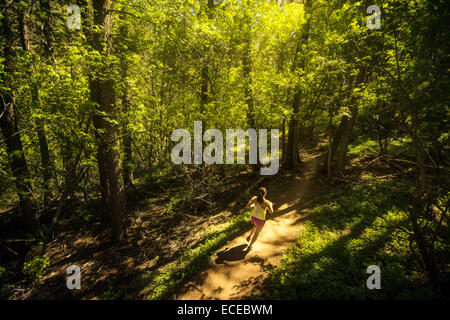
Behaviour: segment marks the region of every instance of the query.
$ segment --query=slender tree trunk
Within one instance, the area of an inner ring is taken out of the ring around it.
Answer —
[[[282,128],[282,139],[281,143],[282,157],[282,164],[285,160],[286,146],[286,119],[287,118],[283,117]]]
[[[347,160],[347,152],[348,146],[350,142],[354,126],[356,122],[356,118],[358,113],[357,107],[351,110],[351,116],[346,123],[346,125],[343,131],[342,136],[340,143],[340,147],[337,162],[337,172],[338,176],[342,176],[344,173]]]
[[[42,29],[44,41],[44,54],[46,59],[49,60],[51,59],[53,53],[53,49],[52,45],[53,45],[52,33],[51,22],[52,24],[51,17],[51,5],[50,0],[40,0],[40,6],[43,11],[44,11],[43,16],[43,20],[42,18],[43,24]]]
[[[243,24],[243,28],[245,28],[244,39],[244,48],[242,58],[243,73],[244,91],[244,100],[248,108],[247,113],[247,121],[248,127],[257,130],[257,127],[255,115],[253,95],[252,88],[252,74],[251,76],[252,68],[251,47],[252,41],[251,34],[252,18],[246,14],[244,18]],[[259,171],[260,167],[259,162],[259,152],[257,147],[256,154],[257,160],[257,164],[252,165],[252,170],[255,172]],[[257,141],[258,139],[258,130],[257,132]]]
[[[424,163],[424,151],[421,145],[418,137],[419,135],[419,131],[420,121],[417,109],[418,107],[413,105],[412,118],[411,137],[415,151],[416,155],[417,167],[419,175],[419,183],[422,191],[427,190],[427,185],[425,168]]]
[[[208,64],[209,64],[208,56],[204,56],[202,59],[201,80],[200,95],[200,111],[203,116],[206,111],[206,105],[208,102],[208,90],[209,72],[209,68]],[[207,9],[206,7],[208,17],[211,21],[212,17],[213,19],[214,0],[208,0],[207,3]],[[206,123],[204,121],[203,125],[206,127]],[[209,51],[208,49],[204,52]]]
[[[200,106],[200,111],[202,115],[204,115],[206,111],[206,105],[208,101],[208,73],[209,71],[207,58],[203,56],[203,62],[201,74],[201,79]]]
[[[122,47],[120,50],[120,56],[121,74],[123,86],[123,90],[121,99],[122,105],[122,113],[125,117],[123,126],[122,141],[124,158],[123,161],[123,178],[125,186],[133,186],[133,180],[132,163],[133,159],[132,152],[132,140],[131,133],[129,129],[129,123],[130,99],[128,89],[129,85],[127,80],[128,74],[129,64],[126,57],[127,52]],[[127,41],[129,31],[127,26],[122,24],[119,28],[120,38],[123,43],[127,44],[126,48],[129,48]],[[122,13],[121,19],[125,19],[125,17]]]
[[[123,145],[124,157],[124,170],[123,175],[124,185],[127,186],[132,186],[133,184],[132,160],[132,139],[129,132],[127,123],[125,124],[123,128],[124,133],[123,142],[122,140]]]
[[[381,132],[379,131],[381,131],[379,126],[377,123],[376,127],[377,125],[377,133],[379,148],[379,155],[382,155],[384,152],[382,138]]]
[[[327,166],[327,179],[330,180],[332,175],[331,169],[332,155],[333,155],[332,148],[332,142],[333,122],[333,113],[330,105],[329,110],[329,114],[328,143],[328,149],[326,162]]]
[[[36,122],[36,131],[38,138],[39,148],[41,157],[43,186],[44,207],[48,205],[50,198],[50,184],[52,169],[52,164],[45,129],[45,119],[38,119]],[[52,46],[50,19],[51,6],[49,0],[40,0],[41,8],[44,12],[42,21],[43,23],[42,30],[44,41],[44,59],[48,61],[52,53]],[[28,39],[27,30],[26,12],[23,9],[20,13],[19,27],[21,44],[23,50],[31,53],[34,58],[34,54],[30,48]],[[30,86],[31,88],[31,98],[33,107],[38,108],[42,107],[38,89],[38,84],[32,82]],[[31,75],[35,68],[33,64],[29,66],[28,74],[31,82]]]
[[[45,119],[38,119],[36,122],[36,131],[38,138],[39,148],[41,157],[43,185],[43,197],[45,207],[48,205],[50,196],[50,189],[51,169],[52,165],[49,150],[47,138],[45,132]],[[21,36],[21,45],[23,50],[31,53],[27,33],[27,26],[25,10],[21,11],[21,17],[19,25]],[[40,109],[41,105],[37,83],[31,83],[31,99],[33,107]],[[45,40],[44,51],[50,53],[50,49],[46,46],[50,46],[50,36],[48,35],[49,31],[48,20],[44,20],[44,25],[43,29],[45,30],[44,35]],[[34,65],[31,65],[28,74],[31,80],[31,71],[35,69]],[[44,6],[46,10],[50,10],[49,4]]]
[[[52,175],[53,163],[50,157],[49,147],[45,129],[45,120],[39,120],[37,123],[37,132],[43,169],[44,204],[47,207],[51,193],[49,189]],[[43,23],[42,30],[44,42],[44,56],[47,62],[50,63],[53,53],[53,44],[51,22],[51,5],[50,0],[40,0],[40,4],[41,8],[44,12],[43,17]],[[41,103],[37,86],[35,84],[33,89],[34,91],[35,99],[40,105]]]
[[[45,130],[45,122],[42,120],[38,120],[37,125],[37,133],[41,158],[42,167],[43,171],[42,173],[44,194],[44,206],[48,206],[51,196],[50,183],[52,175],[52,162],[50,156],[49,148]]]
[[[415,239],[426,270],[432,282],[435,287],[439,287],[440,279],[440,275],[439,270],[434,257],[432,248],[429,248],[423,232],[417,221],[418,221],[417,212],[418,206],[415,199],[413,205],[409,212],[410,218],[412,225]]]
[[[288,140],[286,150],[286,155],[284,165],[285,168],[289,170],[294,170],[297,166],[299,162],[298,153],[298,129],[299,131],[298,125],[299,123],[298,118],[298,114],[301,92],[299,88],[294,96],[293,103],[293,114],[291,120],[289,121],[288,132]]]
[[[286,156],[283,165],[287,170],[295,170],[300,161],[298,149],[299,121],[299,114],[302,92],[299,84],[295,91],[292,103],[292,108],[293,112],[288,127],[288,140],[286,150]],[[298,43],[297,46],[293,64],[291,70],[293,72],[298,68],[304,69],[306,65],[306,61],[304,57],[301,58],[299,62],[297,62],[297,56],[304,46],[308,44],[310,35],[310,24],[311,20],[310,15],[309,16],[303,30],[303,34]],[[306,14],[311,14],[310,13],[312,6],[312,0],[305,0],[304,5]]]
[[[387,133],[384,138],[384,151],[385,155],[387,153],[388,145],[388,138]]]

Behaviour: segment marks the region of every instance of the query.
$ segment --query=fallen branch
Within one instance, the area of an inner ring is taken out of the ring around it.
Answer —
[[[363,165],[361,168],[365,168],[366,166],[370,166],[369,165],[383,157],[384,156],[379,156],[374,159]]]

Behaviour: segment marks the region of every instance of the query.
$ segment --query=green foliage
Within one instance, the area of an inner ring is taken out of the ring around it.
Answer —
[[[7,269],[5,267],[1,266],[0,267],[0,299],[7,299],[10,293],[10,291],[6,284],[7,283],[7,279],[9,275],[9,273]]]
[[[174,212],[174,211],[182,200],[182,198],[178,197],[171,197],[168,204],[166,204],[166,209],[168,214],[170,214]]]
[[[409,226],[409,217],[405,210],[408,204],[403,198],[389,199],[386,195],[387,188],[403,188],[391,182],[382,182],[366,181],[366,183],[345,188],[325,190],[319,198],[295,245],[286,252],[280,266],[271,272],[268,284],[261,294],[264,298],[279,299],[429,299],[437,298],[436,292],[429,286],[422,283],[425,276],[409,248],[408,234],[403,231]],[[366,288],[366,268],[371,265],[378,265],[382,271],[382,290],[370,290]]]
[[[338,271],[351,261],[352,279],[335,271],[341,279],[330,286],[330,296],[335,297],[341,292],[349,298],[368,297],[363,289],[357,289],[354,279],[361,280],[361,259],[371,260],[360,253],[372,241],[384,241],[384,234],[370,227],[366,219],[386,227],[385,218],[396,227],[403,223],[412,195],[422,189],[434,212],[448,194],[450,157],[449,138],[449,33],[447,23],[450,18],[445,1],[386,0],[379,4],[382,9],[382,30],[367,30],[366,1],[308,0],[305,5],[292,1],[279,6],[276,1],[254,0],[228,0],[208,9],[208,1],[111,1],[111,34],[101,38],[111,40],[111,46],[100,52],[88,44],[93,36],[109,29],[92,23],[92,2],[82,6],[83,18],[81,30],[68,31],[65,25],[66,9],[57,1],[49,1],[50,11],[39,2],[29,6],[23,1],[12,1],[1,5],[0,25],[9,22],[12,35],[3,35],[0,45],[0,94],[12,97],[21,147],[8,151],[4,134],[0,139],[0,205],[10,208],[25,196],[11,159],[25,155],[29,196],[35,208],[46,209],[66,196],[97,198],[102,190],[99,186],[101,151],[113,149],[119,156],[115,173],[122,175],[123,168],[131,169],[136,186],[160,189],[177,188],[167,205],[167,212],[172,213],[183,203],[203,197],[190,206],[196,209],[199,202],[212,209],[211,194],[222,186],[224,179],[249,168],[245,165],[201,166],[183,172],[170,161],[171,133],[180,127],[191,131],[194,120],[202,120],[205,128],[267,128],[292,130],[300,136],[299,145],[304,147],[312,134],[332,137],[342,117],[357,116],[353,135],[358,137],[348,146],[348,156],[359,157],[381,153],[402,158],[415,168],[404,173],[409,179],[392,182],[378,182],[373,173],[363,173],[361,179],[364,187],[332,191],[335,198],[322,198],[304,236],[313,246],[295,254],[303,259],[323,250],[342,258],[311,257],[311,279],[319,278],[335,264]],[[165,297],[197,268],[199,262],[227,238],[215,233],[203,239],[203,245],[186,255],[170,270],[189,270],[178,276],[172,271],[156,277],[154,297]],[[413,266],[405,272],[397,260],[408,254],[400,250],[405,243],[390,237],[393,255],[390,274],[393,279],[409,279],[420,274]],[[94,209],[82,206],[74,211],[75,220],[83,227],[93,223]],[[357,228],[364,237],[348,246],[338,233]],[[26,271],[37,277],[46,269],[45,259],[27,262]],[[95,128],[99,115],[115,131],[110,140],[101,139],[107,130]],[[428,239],[436,226],[423,214],[419,218]],[[440,256],[447,257],[448,248],[439,237],[435,244]],[[378,247],[376,261],[383,264],[389,255]],[[304,296],[325,297],[325,282],[315,295],[310,291]],[[112,100],[100,111],[99,102],[110,94]],[[42,239],[32,237],[26,244],[42,246]],[[31,39],[26,49],[20,41],[24,33]],[[300,275],[299,286],[313,283]],[[46,144],[50,163],[44,164]],[[10,116],[0,107],[0,116]],[[392,189],[403,190],[392,197]],[[224,234],[237,231],[230,226]],[[105,296],[116,297],[112,289]],[[126,138],[131,146],[125,147]]]
[[[25,262],[23,268],[23,273],[32,278],[33,279],[40,279],[46,275],[48,271],[48,269],[50,265],[50,261],[45,258],[44,256],[40,255],[36,256],[30,260]]]
[[[363,137],[358,137],[358,139],[351,143],[349,146],[348,154],[352,156],[360,157],[364,155],[376,154],[379,152],[378,143],[375,141],[366,136],[361,136]]]
[[[103,292],[102,298],[105,300],[123,300],[124,298],[124,294],[123,290],[117,287],[110,283],[109,285],[108,283],[108,289]]]
[[[94,209],[86,205],[86,206],[79,207],[75,210],[74,214],[76,222],[81,225],[88,225],[93,221],[95,217],[95,213]]]

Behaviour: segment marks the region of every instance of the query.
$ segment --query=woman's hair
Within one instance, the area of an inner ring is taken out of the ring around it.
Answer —
[[[258,192],[257,201],[260,203],[262,203],[264,198],[265,197],[267,193],[267,189],[264,187],[260,187],[262,188],[259,188]]]

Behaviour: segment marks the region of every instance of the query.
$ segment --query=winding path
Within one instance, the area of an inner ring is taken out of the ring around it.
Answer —
[[[245,237],[249,234],[240,235],[215,253],[210,260],[209,266],[181,289],[177,295],[177,299],[184,300],[193,300],[216,299],[224,300],[237,299],[245,299],[255,288],[259,286],[268,275],[267,271],[279,265],[284,251],[290,246],[294,244],[303,226],[302,221],[308,213],[308,206],[318,191],[318,184],[314,179],[320,163],[318,154],[303,154],[301,174],[284,175],[277,184],[271,183],[267,184],[268,192],[268,199],[275,203],[275,214],[269,217],[261,234],[250,252],[244,251],[247,243]]]

